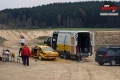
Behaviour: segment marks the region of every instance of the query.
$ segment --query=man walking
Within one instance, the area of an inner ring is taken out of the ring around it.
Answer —
[[[23,60],[23,64],[25,67],[25,65],[29,66],[29,58],[31,55],[31,53],[29,47],[26,45],[24,45],[23,49],[22,47],[22,52],[21,52]]]

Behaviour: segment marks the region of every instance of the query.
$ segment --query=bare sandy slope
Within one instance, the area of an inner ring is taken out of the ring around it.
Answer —
[[[20,42],[20,37],[23,36],[24,36],[25,40],[25,44],[26,44],[31,47],[37,44],[34,42],[36,42],[36,38],[42,36],[48,36],[54,31],[50,31],[44,30],[45,31],[35,30],[31,31],[33,30],[0,30],[0,36],[6,39],[7,41],[4,42],[4,46],[8,47],[9,48],[19,48],[20,47],[19,40]]]
[[[44,61],[37,60],[37,62],[35,62],[35,58],[30,57],[30,66],[25,67],[25,66],[22,65],[22,60],[20,63],[14,62],[4,62],[0,61],[0,80],[108,80],[106,79],[113,80],[120,80],[120,66],[118,65],[113,67],[108,64],[106,64],[103,66],[99,66],[94,60],[94,56],[91,56],[82,60],[86,61],[84,63],[78,62],[75,60],[66,60],[58,58],[54,61],[50,60],[42,60]],[[31,32],[29,31],[28,33],[27,31],[23,32],[22,31],[17,33],[18,32],[12,31],[8,31],[9,34],[3,31],[4,33],[4,35],[3,34],[1,31],[0,34],[1,34],[0,36],[5,36],[3,37],[9,40],[4,43],[4,46],[0,46],[0,53],[2,53],[2,50],[7,48],[16,53],[18,53],[19,47],[21,45],[17,44],[19,43],[19,39],[20,33],[23,34],[24,34],[25,38],[27,41],[26,43],[31,47],[35,45],[36,45],[34,40],[36,39],[33,39],[39,36],[37,35],[42,36],[45,34],[42,34],[43,32],[39,32],[39,30],[37,33]],[[34,38],[29,36],[32,36],[34,33]],[[10,32],[14,32],[15,35],[12,35],[14,34]],[[40,33],[41,33],[41,35],[39,35]]]

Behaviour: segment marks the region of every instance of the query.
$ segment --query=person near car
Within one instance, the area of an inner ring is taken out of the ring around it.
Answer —
[[[23,65],[26,66],[26,65],[29,66],[29,58],[31,55],[31,53],[29,47],[27,45],[23,45],[25,46],[23,47],[21,52],[23,60]]]
[[[24,36],[21,36],[20,42],[21,46],[23,46],[25,42]]]
[[[22,57],[21,53],[22,51],[23,46],[24,48],[24,44],[20,46],[22,47],[19,48],[19,57]]]
[[[56,37],[54,36],[52,40],[52,48],[56,50]]]

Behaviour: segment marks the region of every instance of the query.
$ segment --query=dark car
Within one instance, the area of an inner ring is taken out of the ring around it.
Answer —
[[[106,46],[98,48],[97,53],[96,51],[95,61],[99,63],[99,65],[103,65],[104,63],[108,63],[112,66],[115,66],[116,64],[120,64],[120,47],[110,46]]]

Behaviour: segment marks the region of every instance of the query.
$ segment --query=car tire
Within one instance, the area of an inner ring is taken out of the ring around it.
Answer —
[[[99,65],[103,65],[105,63],[99,63]]]
[[[56,60],[56,58],[51,59],[54,60]]]
[[[41,60],[43,59],[41,56],[37,57]]]
[[[110,64],[111,66],[115,66],[116,65],[116,61],[115,60],[111,60]]]

